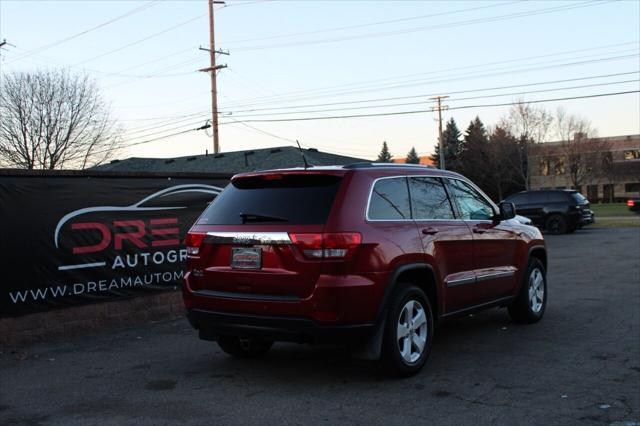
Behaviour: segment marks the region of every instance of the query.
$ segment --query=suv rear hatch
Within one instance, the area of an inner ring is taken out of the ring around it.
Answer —
[[[289,171],[235,176],[229,185],[204,212],[189,232],[187,242],[189,255],[190,283],[192,289],[211,296],[282,300],[294,300],[308,297],[312,292],[318,279],[325,254],[337,254],[325,251],[324,227],[343,179],[341,175],[308,171],[293,173]],[[338,241],[336,245],[344,245],[348,256],[349,241]],[[338,240],[350,239],[348,235],[337,235]]]

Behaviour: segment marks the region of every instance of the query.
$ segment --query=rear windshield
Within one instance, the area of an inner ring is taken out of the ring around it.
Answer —
[[[272,179],[261,177],[236,180],[223,191],[205,211],[199,219],[198,224],[221,225],[259,224],[266,223],[272,224],[276,223],[304,225],[309,224],[325,224],[342,179],[336,176],[322,175],[274,175]]]
[[[582,195],[582,194],[578,192],[575,192],[571,193],[571,195],[579,204],[583,204],[588,202],[587,198]]]

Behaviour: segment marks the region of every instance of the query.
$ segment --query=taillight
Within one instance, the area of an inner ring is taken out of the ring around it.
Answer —
[[[315,258],[323,258],[323,234],[317,233],[318,234],[304,233],[291,233],[289,235],[293,243],[298,246],[303,253],[306,257]]]
[[[187,249],[187,255],[198,255],[202,242],[206,234],[202,233],[193,233],[189,232],[186,237],[185,242]]]
[[[309,258],[318,259],[324,258],[331,259],[346,259],[352,257],[362,240],[360,233],[289,233],[290,237],[293,243],[298,246],[304,255]]]
[[[627,206],[630,207],[634,207],[634,200],[630,199],[627,202]]]

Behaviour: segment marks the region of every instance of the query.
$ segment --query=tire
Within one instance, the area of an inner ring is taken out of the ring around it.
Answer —
[[[217,340],[219,346],[225,353],[238,358],[256,358],[264,355],[269,351],[273,344],[274,341],[257,339],[246,339],[235,336],[220,336]]]
[[[554,214],[547,218],[545,224],[545,228],[549,233],[554,234],[562,234],[566,233],[568,228],[566,219],[562,215]]]
[[[525,324],[530,324],[535,323],[541,320],[545,312],[547,301],[547,284],[545,268],[540,260],[536,258],[531,258],[528,264],[520,291],[516,299],[508,307],[508,311],[514,322]]]
[[[396,292],[391,301],[386,319],[382,350],[382,360],[390,374],[401,377],[406,377],[416,374],[425,364],[431,351],[434,327],[432,310],[429,300],[421,289],[411,284],[404,284]],[[407,332],[403,337],[399,336],[399,332]]]

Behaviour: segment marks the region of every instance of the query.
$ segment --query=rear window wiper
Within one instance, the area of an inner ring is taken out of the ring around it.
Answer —
[[[242,223],[253,222],[289,222],[289,220],[285,218],[274,216],[265,215],[250,213],[240,213],[239,215],[242,219]]]

